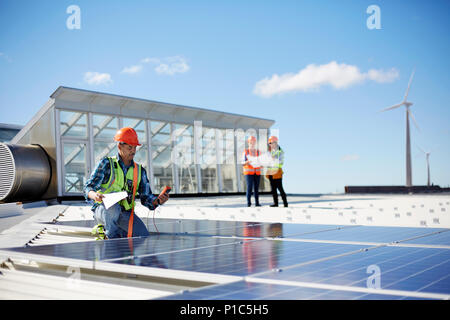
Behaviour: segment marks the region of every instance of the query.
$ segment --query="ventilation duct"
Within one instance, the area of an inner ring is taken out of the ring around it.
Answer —
[[[48,156],[44,149],[38,145],[17,145],[0,143],[0,201],[8,202],[34,200],[39,200],[41,196],[45,193],[49,185],[51,177],[51,168]]]

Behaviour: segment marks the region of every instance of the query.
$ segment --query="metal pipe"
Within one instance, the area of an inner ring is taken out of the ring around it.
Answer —
[[[51,167],[49,157],[43,148],[38,145],[20,145],[0,143],[0,201],[9,202],[19,201],[38,200],[46,191],[49,186],[51,178]]]

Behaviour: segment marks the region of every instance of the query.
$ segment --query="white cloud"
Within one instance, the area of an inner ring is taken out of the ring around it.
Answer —
[[[348,154],[350,155],[345,155],[340,159],[343,161],[354,161],[359,160],[359,155],[355,154]]]
[[[142,63],[154,63],[158,64],[160,63],[160,59],[156,58],[150,58],[148,57],[141,60]]]
[[[253,92],[255,94],[264,97],[270,97],[276,94],[282,94],[288,92],[305,91],[317,91],[322,86],[329,85],[338,90],[347,88],[356,84],[361,83],[367,79],[381,83],[394,81],[398,76],[398,71],[393,68],[386,72],[382,70],[371,69],[366,73],[362,73],[357,66],[352,65],[342,64],[333,61],[327,64],[321,65],[310,64],[296,74],[292,73],[288,73],[280,75],[274,74],[271,78],[266,77],[256,83]]]
[[[84,81],[89,84],[92,85],[103,85],[101,84],[107,85],[112,83],[111,75],[107,73],[91,72],[86,72],[84,75]]]
[[[381,83],[393,82],[393,81],[399,77],[399,71],[394,68],[393,68],[388,71],[377,70],[373,69],[369,70],[367,74],[367,78],[374,81]]]
[[[187,72],[190,68],[185,58],[178,56],[174,56],[172,57],[168,57],[160,59],[158,58],[145,58],[140,61],[146,63],[154,64],[155,65],[154,69],[156,73],[166,75],[173,75],[177,73],[183,73]]]
[[[142,69],[142,65],[132,65],[134,66],[126,67],[121,71],[121,73],[134,74],[135,74],[141,71]]]
[[[12,59],[7,55],[3,52],[0,52],[0,58],[4,59],[8,62],[10,62],[8,63],[12,62]]]

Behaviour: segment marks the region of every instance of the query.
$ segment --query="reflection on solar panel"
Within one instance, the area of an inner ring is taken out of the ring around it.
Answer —
[[[269,271],[273,269],[282,268],[294,264],[304,263],[318,259],[326,258],[332,255],[341,254],[352,252],[362,249],[362,246],[315,243],[307,243],[280,241],[262,240],[257,240],[245,241],[230,243],[227,245],[218,245],[189,250],[177,251],[169,253],[152,255],[143,255],[124,260],[115,260],[110,262],[116,262],[124,264],[129,264],[152,267],[158,264],[162,264],[171,269],[242,276]]]
[[[10,249],[8,253],[23,256],[32,255],[34,259],[64,258],[92,262],[92,267],[128,271],[132,268],[148,275],[154,275],[176,277],[177,272],[193,274],[203,282],[216,284],[165,297],[172,299],[446,299],[450,297],[450,229],[323,225],[200,220],[184,220],[156,219],[160,234],[153,233],[147,237],[49,245]]]

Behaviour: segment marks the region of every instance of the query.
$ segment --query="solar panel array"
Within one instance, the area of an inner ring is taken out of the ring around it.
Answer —
[[[215,282],[214,276],[231,276],[228,281],[178,293],[163,299],[391,299],[450,299],[450,229],[438,228],[421,228],[323,225],[282,223],[266,223],[205,220],[191,220],[155,219],[159,233],[154,232],[148,237],[47,245],[9,249],[17,253],[100,262],[117,267],[137,266],[141,268],[156,268],[160,270],[191,272],[204,276],[207,282]],[[153,222],[144,219],[150,230],[154,230]],[[85,227],[86,221],[79,221]]]

